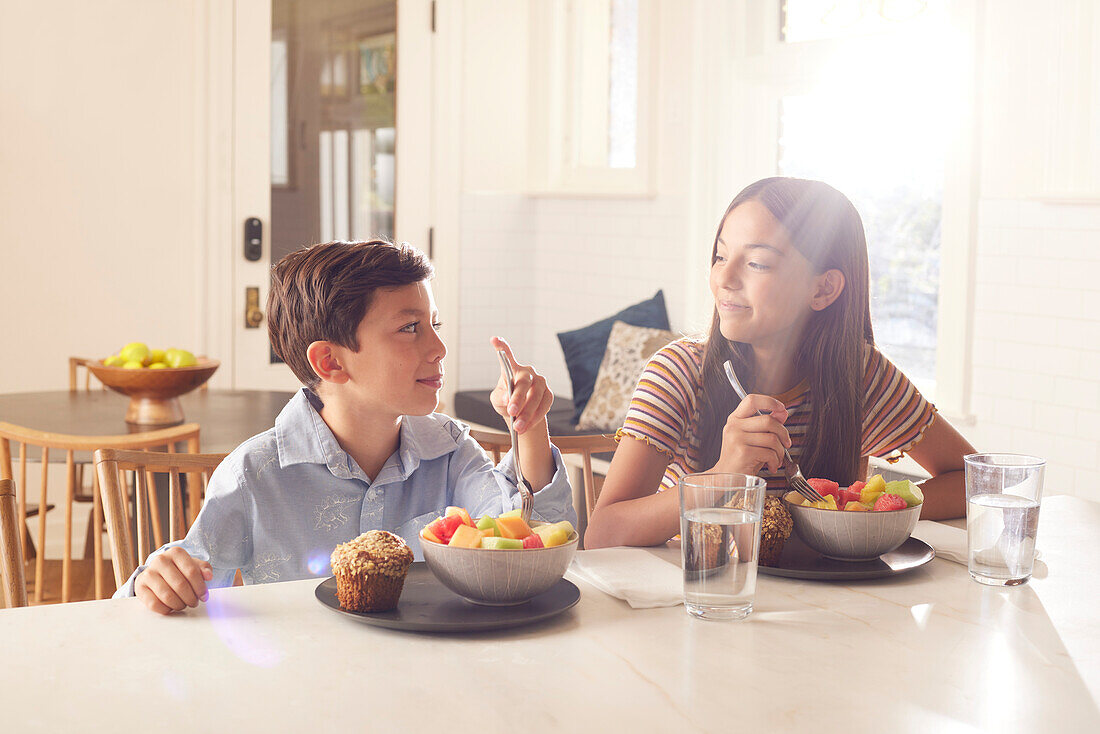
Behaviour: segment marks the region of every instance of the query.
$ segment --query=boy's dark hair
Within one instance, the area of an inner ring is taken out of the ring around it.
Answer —
[[[434,274],[433,266],[421,251],[405,243],[397,244],[381,239],[359,242],[338,241],[310,246],[288,254],[272,268],[272,281],[267,305],[269,338],[274,352],[285,362],[304,385],[313,389],[320,381],[306,357],[307,346],[316,341],[328,341],[358,351],[357,329],[378,288],[403,286],[431,279]]]

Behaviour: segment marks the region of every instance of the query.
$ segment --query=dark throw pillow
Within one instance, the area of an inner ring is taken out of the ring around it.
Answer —
[[[604,356],[614,321],[622,321],[633,326],[670,330],[663,291],[659,290],[652,298],[630,306],[613,315],[582,328],[557,334],[564,355],[572,385],[574,412],[573,422],[577,423],[593,391],[600,365]]]

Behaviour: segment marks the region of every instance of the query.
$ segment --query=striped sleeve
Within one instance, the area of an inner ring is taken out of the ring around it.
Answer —
[[[862,455],[883,457],[907,451],[918,442],[934,419],[936,410],[899,369],[877,350],[872,347],[868,349],[864,378],[865,394],[862,440]]]
[[[651,358],[643,371],[630,403],[623,426],[617,433],[617,440],[625,435],[642,441],[671,457],[675,455],[691,424],[695,406],[695,394],[699,381],[701,356],[695,343],[683,339],[665,346]]]

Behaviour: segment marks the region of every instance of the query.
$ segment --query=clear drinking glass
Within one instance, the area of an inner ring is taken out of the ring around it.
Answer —
[[[757,575],[762,511],[766,494],[766,483],[762,478],[748,475],[723,473],[686,474],[680,481],[681,532],[685,606],[689,614],[706,619],[742,619],[752,612]]]
[[[1010,586],[1026,583],[1031,577],[1035,551],[1035,542],[1046,460],[1034,456],[1000,453],[970,454],[964,458],[967,507],[968,566],[972,579],[987,585]]]

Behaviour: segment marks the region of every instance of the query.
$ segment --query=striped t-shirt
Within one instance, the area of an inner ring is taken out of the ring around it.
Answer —
[[[623,427],[616,433],[619,440],[625,435],[642,441],[672,458],[661,481],[660,489],[674,488],[685,474],[706,470],[699,466],[699,444],[695,435],[701,391],[701,368],[705,344],[685,337],[661,349],[648,363],[635,390]],[[904,374],[875,348],[869,347],[865,353],[864,385],[865,391],[861,456],[894,457],[917,443],[934,418],[935,408],[917,390]],[[799,460],[811,414],[812,397],[808,383],[804,383],[776,397],[785,405],[789,414],[785,424],[792,442],[790,452],[795,461]],[[787,489],[783,474],[761,471],[759,475],[766,479],[769,491]]]

